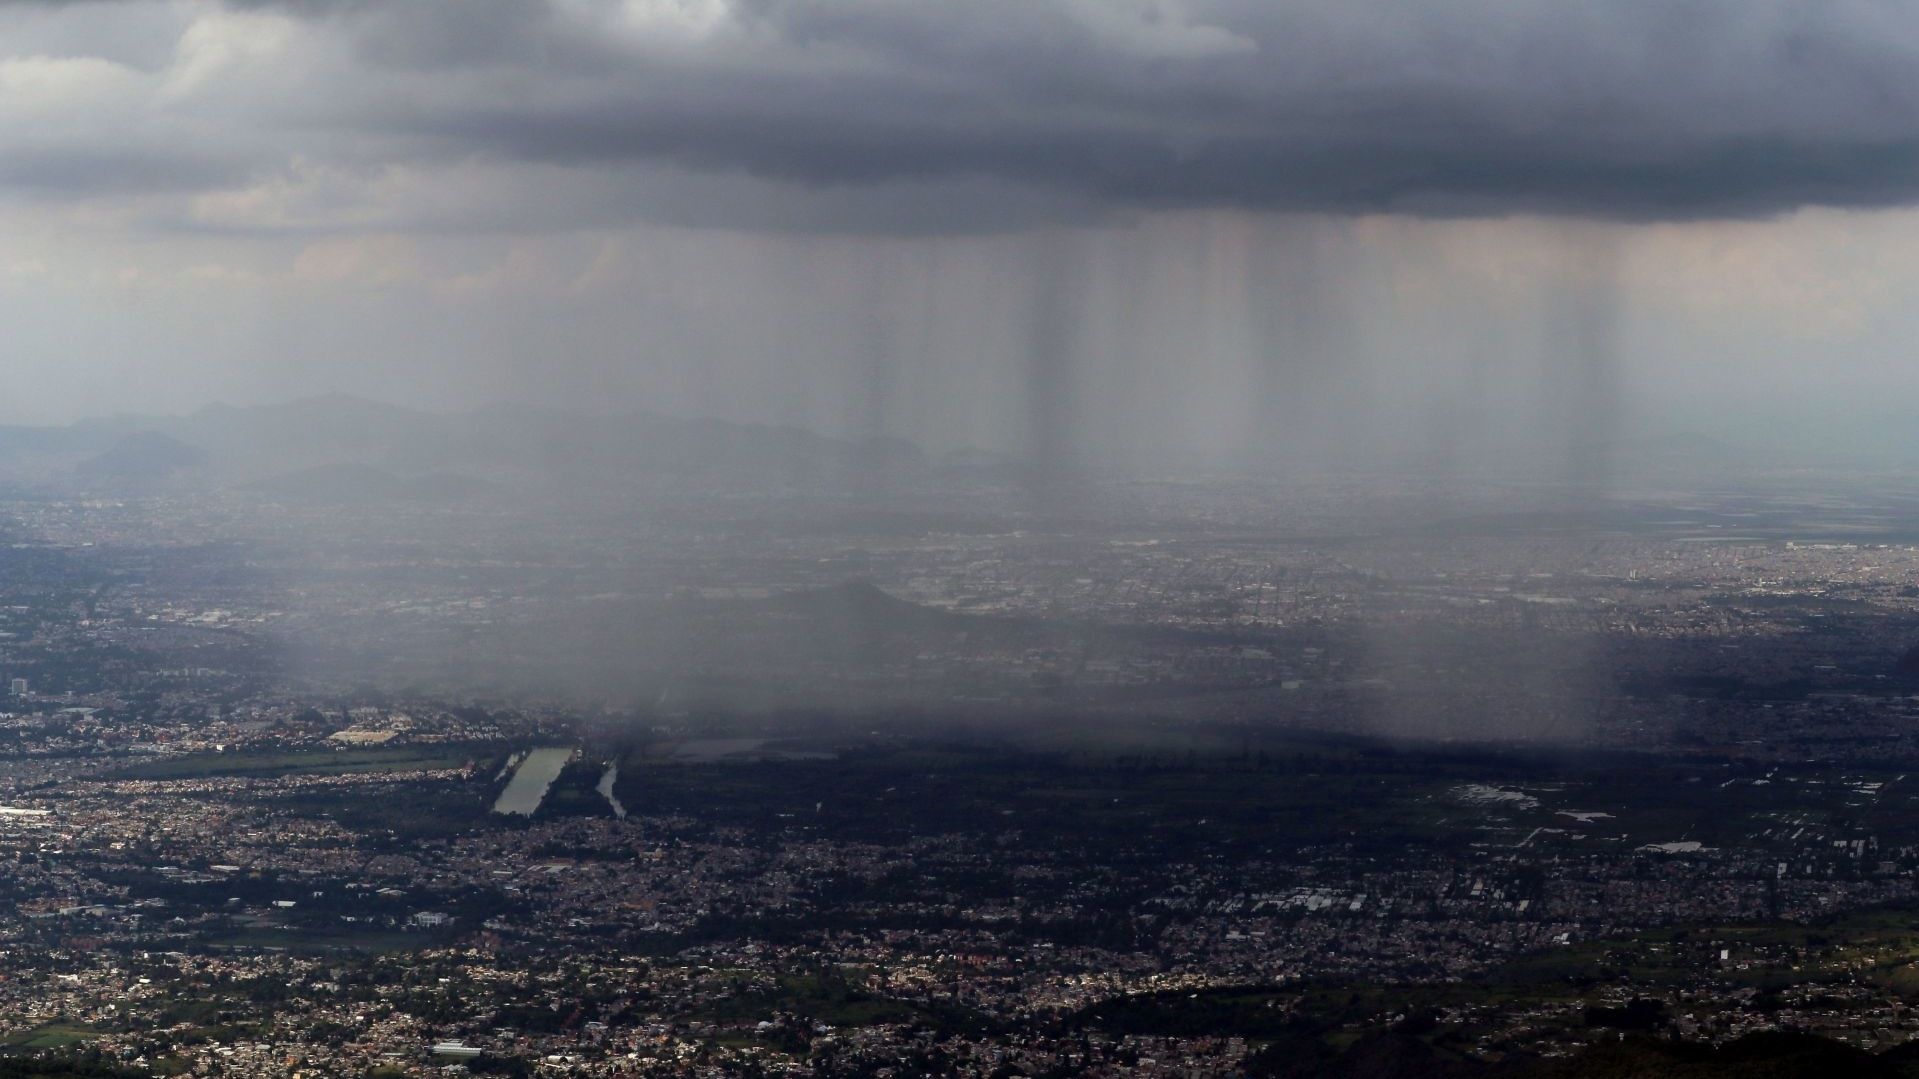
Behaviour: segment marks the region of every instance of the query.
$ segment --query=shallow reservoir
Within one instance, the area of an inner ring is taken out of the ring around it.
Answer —
[[[566,747],[545,747],[532,750],[520,763],[493,807],[495,813],[531,816],[536,812],[551,785],[572,757],[574,750]]]

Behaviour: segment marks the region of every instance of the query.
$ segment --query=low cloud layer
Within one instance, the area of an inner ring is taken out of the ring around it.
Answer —
[[[748,229],[890,232],[988,231],[1184,207],[1459,217],[1534,212],[1632,220],[1768,216],[1807,206],[1878,207],[1919,198],[1919,25],[1900,4],[1873,2],[1475,0],[1439,5],[1247,0],[635,0],[162,2],[12,3],[0,6],[0,186],[19,198],[116,199],[175,227],[213,229],[540,229],[648,219]]]

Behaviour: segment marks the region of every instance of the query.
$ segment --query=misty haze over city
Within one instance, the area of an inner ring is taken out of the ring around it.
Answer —
[[[1919,444],[1909,404],[1919,392],[1919,9],[1886,0],[967,0],[0,0],[0,1079],[144,1079],[149,1076],[1023,1076],[1478,1077],[1919,1075]]]

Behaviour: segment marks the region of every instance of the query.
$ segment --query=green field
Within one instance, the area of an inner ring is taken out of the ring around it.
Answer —
[[[117,779],[175,779],[212,777],[271,778],[304,775],[338,775],[420,770],[457,769],[474,762],[484,764],[503,753],[495,746],[437,745],[200,754],[159,759],[134,765],[110,776]]]
[[[423,934],[412,934],[387,930],[311,930],[291,927],[247,929],[208,938],[205,942],[209,947],[250,952],[277,950],[306,954],[329,952],[378,953],[406,951],[419,948],[431,942],[431,938]]]
[[[88,1027],[76,1024],[55,1022],[47,1024],[9,1036],[4,1043],[7,1047],[32,1050],[51,1049],[62,1049],[81,1044],[99,1036],[98,1032]]]

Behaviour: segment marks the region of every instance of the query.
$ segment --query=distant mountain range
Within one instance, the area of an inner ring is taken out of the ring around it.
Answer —
[[[924,466],[927,458],[914,444],[893,438],[854,443],[788,428],[652,415],[598,415],[529,407],[493,406],[464,413],[429,413],[336,394],[259,407],[210,406],[184,416],[124,415],[86,420],[64,427],[0,427],[0,476],[22,480],[128,492],[205,485],[245,488],[267,497],[328,501],[479,497],[505,486],[566,484],[590,487],[658,481],[742,480],[777,483]]]
[[[58,427],[0,426],[0,480],[121,494],[215,488],[245,490],[264,498],[327,503],[464,500],[527,493],[595,492],[658,485],[783,488],[815,481],[916,477],[930,469],[1021,483],[1023,468],[1007,457],[975,451],[931,456],[900,438],[847,441],[792,428],[646,414],[611,415],[502,404],[454,414],[420,411],[344,395],[330,395],[259,407],[212,405],[185,415],[115,415]],[[1636,477],[1705,476],[1799,468],[1902,468],[1919,464],[1919,438],[1863,420],[1851,427],[1815,416],[1768,424],[1765,430],[1711,433],[1660,427],[1549,458],[1542,467],[1561,474],[1568,458],[1600,480]],[[1292,455],[1266,463],[1277,472],[1340,464]],[[1491,474],[1540,466],[1540,460],[1499,461]]]

